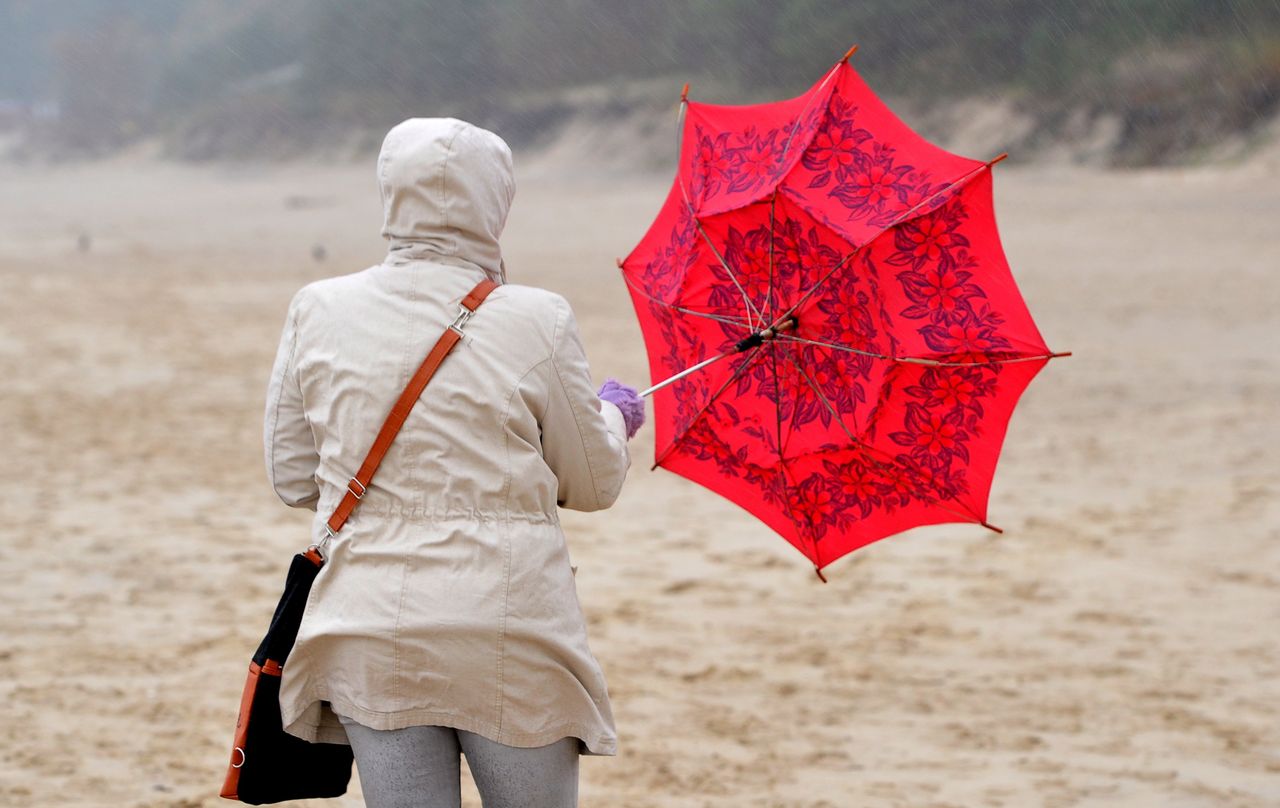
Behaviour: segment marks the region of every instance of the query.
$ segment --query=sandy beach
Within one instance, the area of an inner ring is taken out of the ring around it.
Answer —
[[[1000,537],[972,524],[919,529],[864,548],[829,567],[824,585],[796,550],[732,504],[663,470],[653,471],[651,425],[633,443],[633,471],[612,511],[564,516],[592,646],[607,675],[619,734],[618,757],[583,759],[581,805],[617,808],[732,806],[884,807],[1075,806],[1210,808],[1280,805],[1280,246],[1280,191],[1274,166],[1119,173],[1000,165],[995,184],[1002,239],[1027,302],[1051,348],[1075,355],[1053,363],[1033,382],[1013,418],[990,501]],[[289,298],[304,282],[376,264],[383,252],[373,165],[181,166],[134,158],[53,168],[0,166],[0,428],[8,447],[0,472],[0,805],[217,807],[245,668],[278,596],[289,556],[305,544],[310,513],[286,509],[269,490],[262,463],[262,409],[268,373]],[[565,184],[517,159],[520,184],[505,241],[510,279],[563,292],[578,312],[595,376],[648,382],[643,344],[614,260],[637,242],[667,191],[669,176],[629,176]],[[350,794],[333,806],[362,806],[355,777]],[[463,805],[480,806],[468,780]]]

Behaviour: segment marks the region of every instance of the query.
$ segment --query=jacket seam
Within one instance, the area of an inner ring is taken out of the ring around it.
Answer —
[[[367,519],[374,518],[392,520],[417,524],[440,524],[462,522],[487,525],[502,521],[516,521],[534,524],[556,524],[555,514],[541,511],[521,511],[517,513],[504,513],[496,509],[451,510],[439,511],[399,506],[393,503],[381,505],[371,503],[362,505],[360,511]]]
[[[402,356],[400,376],[399,380],[401,390],[407,385],[412,376],[413,370],[412,366],[411,353],[415,340],[415,318],[409,316],[408,335]],[[409,453],[405,460],[404,478],[407,483],[411,485],[415,482],[416,455]],[[418,276],[414,272],[409,279],[409,310],[412,311],[417,301],[418,287]],[[354,469],[351,474],[356,474]]]
[[[554,368],[555,351],[558,344],[559,334],[561,323],[564,317],[564,310],[559,306],[557,306],[556,319],[553,328],[550,345],[550,351],[547,358]],[[539,418],[539,424],[545,422],[547,412],[550,408],[551,400],[551,396],[548,394],[547,401]]]
[[[511,404],[521,385],[527,377],[541,366],[550,360],[550,355],[534,363],[518,376],[507,399],[504,409],[501,424],[504,440],[504,466],[505,472],[503,502],[503,515],[509,515],[511,511],[510,504],[510,497],[512,477],[510,447],[510,433],[507,427],[509,423]],[[545,418],[539,418],[540,424]]]
[[[588,472],[592,482],[592,487],[597,509],[602,508],[597,474],[593,462],[590,448],[586,440],[581,418],[577,407],[564,382],[563,376],[555,360],[555,349],[558,343],[553,339],[551,358],[551,366],[553,370],[567,401],[578,432],[579,443],[582,447],[587,466]],[[560,322],[558,317],[556,329],[556,336],[558,337]]]
[[[269,470],[270,482],[274,491],[279,495],[275,459],[278,427],[280,410],[284,395],[284,386],[287,382],[290,371],[294,364],[298,342],[297,315],[298,303],[291,303],[288,320],[291,340],[288,358],[282,370],[280,384],[276,391],[276,398],[272,416],[269,438],[270,453],[269,458]]]
[[[501,528],[504,545],[504,590],[502,616],[498,639],[497,691],[495,695],[499,733],[501,729],[505,708],[505,685],[504,681],[505,665],[505,638],[510,587],[511,552],[510,533],[510,494],[511,490],[510,433],[508,428],[511,405],[524,380],[539,367],[550,360],[550,355],[532,365],[518,376],[507,399],[503,412],[501,427],[504,438],[504,490]]]
[[[505,638],[509,604],[509,598],[511,574],[511,543],[509,526],[504,525],[502,532],[504,547],[504,591],[501,622],[499,634],[498,651],[497,689],[498,709],[498,731],[501,732],[505,710]]]
[[[393,642],[392,701],[399,705],[400,693],[400,679],[401,645],[400,638],[403,607],[408,580],[408,563],[404,562],[401,569],[402,578],[399,595],[396,618],[393,631]]]
[[[440,198],[443,200],[442,207],[444,230],[448,233],[450,229],[449,218],[449,206],[450,198],[447,192],[447,173],[449,160],[454,151],[454,143],[463,130],[463,127],[459,126],[450,138],[441,164],[439,191]],[[451,234],[450,238],[452,242],[450,254],[456,255],[458,251],[458,246],[455,238]]]

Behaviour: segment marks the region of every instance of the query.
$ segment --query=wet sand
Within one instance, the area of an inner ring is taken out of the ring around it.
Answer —
[[[607,674],[620,737],[618,757],[583,759],[582,806],[1280,806],[1280,351],[1280,193],[1274,168],[1113,174],[1000,166],[995,179],[1001,229],[1014,272],[1051,348],[1076,352],[1041,373],[1015,413],[991,497],[991,516],[1003,537],[969,524],[920,529],[865,548],[829,567],[825,586],[798,552],[729,502],[662,470],[651,472],[652,430],[635,440],[632,476],[613,511],[565,516],[593,649]],[[0,472],[0,699],[0,804],[54,806],[217,806],[245,666],[278,594],[289,555],[304,544],[308,517],[275,501],[261,466],[261,405],[287,301],[301,284],[379,261],[379,208],[370,166],[189,167],[121,161],[47,170],[0,166],[0,429],[9,445]],[[544,171],[520,187],[505,243],[511,279],[564,292],[578,311],[595,375],[647,382],[643,345],[614,261],[637,241],[664,195],[668,178],[628,177],[609,184],[554,185]],[[351,796],[325,805],[361,805],[355,781]],[[463,805],[480,805],[468,781]]]

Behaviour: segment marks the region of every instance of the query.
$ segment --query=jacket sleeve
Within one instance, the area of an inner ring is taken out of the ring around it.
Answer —
[[[320,460],[310,425],[305,416],[302,394],[297,375],[296,359],[298,338],[298,311],[303,294],[300,289],[291,302],[267,390],[264,424],[264,449],[268,478],[277,495],[286,505],[316,510],[320,492],[315,477]]]
[[[548,403],[541,422],[544,458],[558,479],[558,502],[563,507],[583,512],[608,508],[617,498],[630,463],[624,420],[621,412],[616,406],[597,397],[574,314],[564,298],[557,298],[558,313],[550,360]]]

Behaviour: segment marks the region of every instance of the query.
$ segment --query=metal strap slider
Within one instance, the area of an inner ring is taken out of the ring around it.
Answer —
[[[462,328],[472,316],[474,312],[464,306],[460,306],[459,311],[454,321],[447,327],[460,335],[463,333]]]

